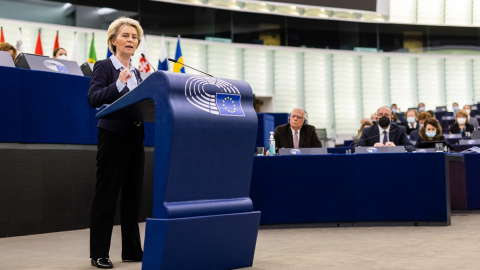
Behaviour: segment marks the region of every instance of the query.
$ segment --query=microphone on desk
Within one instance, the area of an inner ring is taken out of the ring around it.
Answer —
[[[215,77],[207,73],[194,68],[183,63],[177,61],[171,58],[168,58],[169,61],[180,64],[194,70],[209,76],[211,77]]]
[[[141,57],[145,59],[150,66],[151,66],[154,71],[156,71],[154,67],[152,67],[154,66],[150,64],[150,63],[144,54],[145,53],[141,53]]]
[[[361,141],[363,141],[374,138],[381,136],[381,134],[377,134],[377,135],[372,136],[359,140],[356,142],[355,141],[351,143],[348,147],[348,150],[355,142],[355,144]],[[395,132],[399,129],[396,128],[394,129],[387,134],[390,134]]]

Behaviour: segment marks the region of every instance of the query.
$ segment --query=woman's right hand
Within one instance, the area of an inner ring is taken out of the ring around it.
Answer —
[[[120,72],[119,76],[119,80],[124,84],[128,83],[127,82],[132,76],[129,70],[128,69],[124,69]]]

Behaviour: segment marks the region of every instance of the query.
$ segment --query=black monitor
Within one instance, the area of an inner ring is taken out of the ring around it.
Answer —
[[[420,141],[419,146],[416,148],[436,148],[437,144],[441,144],[442,150],[445,146],[449,147],[448,142],[444,140],[441,140],[437,141]]]
[[[93,68],[94,64],[86,62],[84,62],[80,67],[80,68],[85,76],[91,76],[93,71]]]

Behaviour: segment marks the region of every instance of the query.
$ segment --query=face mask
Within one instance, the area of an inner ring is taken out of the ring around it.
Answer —
[[[426,135],[430,138],[432,138],[436,136],[436,131],[426,131]]]
[[[453,107],[453,111],[456,112],[458,109],[458,107]]]
[[[457,120],[458,124],[462,125],[466,123],[466,118],[462,117],[461,117],[457,118]]]
[[[467,114],[470,115],[471,111],[472,110],[466,109]]]
[[[371,122],[374,124],[377,122],[376,119],[371,119]]]
[[[414,123],[415,122],[415,118],[416,117],[411,116],[407,117],[407,122],[410,123]]]
[[[383,128],[385,128],[389,126],[390,124],[390,119],[384,116],[380,118],[379,121],[379,125]]]
[[[392,112],[395,113],[398,111],[394,108],[392,108]]]
[[[418,107],[418,109],[420,112],[425,111],[425,107]]]
[[[67,56],[65,55],[60,55],[62,56],[58,56],[57,59],[68,60]]]
[[[425,127],[424,126],[424,124],[419,124],[419,128]]]

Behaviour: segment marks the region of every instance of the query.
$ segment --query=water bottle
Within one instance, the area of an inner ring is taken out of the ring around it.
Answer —
[[[269,154],[271,155],[275,155],[275,147],[276,149],[274,135],[273,136],[274,132],[272,131],[270,132],[271,136],[270,134],[269,145]]]

